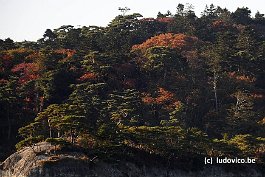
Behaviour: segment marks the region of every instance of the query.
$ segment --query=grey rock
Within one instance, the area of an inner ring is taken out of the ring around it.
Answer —
[[[121,161],[116,163],[104,162],[99,160],[91,162],[92,158],[91,159],[82,153],[77,153],[53,154],[49,152],[54,148],[51,144],[44,142],[36,144],[35,146],[25,148],[13,154],[0,165],[0,177],[263,177],[262,173],[254,169],[247,170],[243,172],[234,173],[225,171],[224,169],[214,166],[208,166],[201,170],[200,171],[192,172],[183,171],[178,169],[168,169],[164,167],[155,167],[144,165],[139,166],[131,162]]]

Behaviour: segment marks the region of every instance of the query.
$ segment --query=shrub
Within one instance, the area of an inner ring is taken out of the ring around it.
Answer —
[[[44,136],[37,136],[35,137],[30,137],[23,140],[16,144],[16,148],[17,150],[21,150],[23,147],[30,146],[36,143],[40,142],[44,140]]]

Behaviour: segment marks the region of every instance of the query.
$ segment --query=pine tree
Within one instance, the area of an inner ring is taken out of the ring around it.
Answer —
[[[141,123],[142,114],[141,107],[142,103],[141,101],[139,92],[135,90],[131,89],[128,89],[121,92],[114,92],[109,95],[109,99],[107,100],[108,108],[110,115],[111,119],[118,124],[131,125],[136,125]]]
[[[226,127],[227,133],[234,135],[239,134],[246,134],[251,132],[255,132],[255,127],[256,129],[257,123],[258,115],[253,108],[253,102],[250,96],[246,93],[242,91],[237,91],[234,95],[236,102],[229,110],[228,108],[228,113],[227,122],[228,126]]]

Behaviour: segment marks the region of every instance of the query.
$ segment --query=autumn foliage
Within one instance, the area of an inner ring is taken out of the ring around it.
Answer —
[[[54,51],[56,52],[54,53],[63,54],[67,56],[61,60],[63,61],[66,61],[72,58],[72,57],[76,52],[76,50],[66,49],[59,49]]]
[[[165,157],[174,160],[186,158],[180,165],[197,164],[197,160],[209,156],[244,157],[256,157],[254,151],[263,146],[264,150],[265,101],[265,43],[264,39],[265,19],[262,14],[252,17],[245,13],[236,15],[220,8],[207,8],[201,17],[196,17],[191,8],[179,5],[176,14],[159,14],[154,18],[144,18],[139,14],[119,15],[106,27],[89,26],[85,27],[63,26],[54,30],[47,29],[43,37],[36,42],[28,41],[12,43],[0,39],[0,160],[4,160],[1,156],[3,146],[9,148],[20,140],[20,144],[31,138],[42,136],[49,139],[59,137],[65,141],[70,141],[75,149],[83,150],[83,143],[95,142],[96,146],[84,150],[94,152],[102,159],[103,151],[114,152],[114,157],[126,157],[124,149],[149,156],[147,152],[156,152],[155,158]],[[246,146],[254,152],[243,151],[236,146],[248,139],[252,141]],[[264,164],[264,151],[258,160]],[[122,154],[117,154],[116,147],[122,148]],[[239,23],[248,19],[249,23]],[[167,160],[167,164],[176,165]],[[188,156],[195,157],[187,160]],[[127,142],[134,146],[129,147]],[[143,153],[137,150],[147,151]],[[20,139],[18,133],[24,140]]]
[[[230,72],[229,74],[228,72],[228,77],[235,80],[239,82],[251,83],[255,82],[256,78],[249,76],[248,76],[244,74],[239,74],[235,72]]]
[[[216,20],[212,22],[212,27],[215,29],[219,29],[228,27],[230,25],[228,23],[222,20]]]
[[[170,17],[160,17],[162,18],[157,18],[157,21],[166,23],[170,23],[170,22],[174,21],[174,18]]]
[[[77,80],[82,81],[92,80],[94,79],[98,76],[96,74],[91,72],[88,72],[84,74]]]
[[[156,95],[152,96],[151,95],[150,93],[143,93],[142,100],[144,104],[150,105],[154,104],[163,106],[166,110],[172,110],[176,108],[181,106],[182,105],[181,101],[180,101],[175,97],[174,93],[173,93],[169,91],[164,88],[160,87],[161,88],[158,88]]]
[[[198,38],[194,37],[179,33],[180,34],[166,33],[165,34],[161,34],[153,37],[147,40],[143,43],[138,45],[134,45],[132,48],[133,51],[135,51],[139,50],[143,52],[150,48],[155,46],[159,46],[168,47],[168,48],[180,50],[192,48],[198,40]]]
[[[21,63],[19,64],[14,66],[11,70],[13,73],[20,73],[19,83],[21,83],[22,84],[31,80],[37,79],[39,77],[38,70],[39,72],[39,68],[37,64],[35,63]]]

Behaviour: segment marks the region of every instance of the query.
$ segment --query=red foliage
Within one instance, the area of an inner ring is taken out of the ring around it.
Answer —
[[[175,18],[169,17],[163,17],[161,18],[157,18],[157,21],[161,22],[168,23],[172,22],[174,19]]]
[[[0,54],[0,63],[1,61],[3,68],[4,66],[4,70],[8,70],[12,68],[18,61],[26,61],[26,59],[29,59],[31,60],[27,62],[33,61],[36,57],[34,59],[32,58],[34,54],[35,55],[39,53],[38,52],[34,52],[33,50],[21,48],[19,48],[17,49],[7,50]]]
[[[12,72],[16,73],[20,73],[19,83],[22,84],[23,84],[29,81],[37,79],[39,76],[39,74],[37,73],[39,70],[39,68],[37,64],[35,63],[21,63],[19,64],[14,66],[11,70]]]
[[[39,69],[36,63],[27,63],[23,62],[25,63],[21,63],[19,64],[14,66],[11,70],[13,72],[22,72],[26,74],[32,73],[33,72],[37,72]]]
[[[163,88],[159,88],[158,91],[158,96],[154,98],[155,97],[151,97],[149,93],[148,94],[144,94],[144,97],[142,99],[143,102],[147,104],[163,104],[167,102],[169,102],[173,100],[174,94],[168,91]]]
[[[158,88],[157,96],[156,97],[152,97],[150,93],[144,93],[142,99],[142,101],[146,104],[150,105],[151,104],[155,104],[160,105],[165,109],[171,111],[177,108],[182,106],[182,105],[181,101],[177,100],[172,92],[168,91],[163,88]]]
[[[143,43],[138,45],[134,45],[132,48],[133,51],[139,50],[143,52],[144,52],[149,48],[156,46],[159,46],[168,47],[172,49],[176,49],[180,50],[187,49],[191,48],[198,40],[198,38],[179,33],[180,34],[167,33],[165,34],[161,34],[157,36],[155,36],[147,40]]]
[[[26,83],[27,82],[33,80],[35,80],[40,77],[39,76],[38,74],[34,75],[36,74],[31,74],[29,75],[25,75],[19,78],[19,83],[22,84]]]

